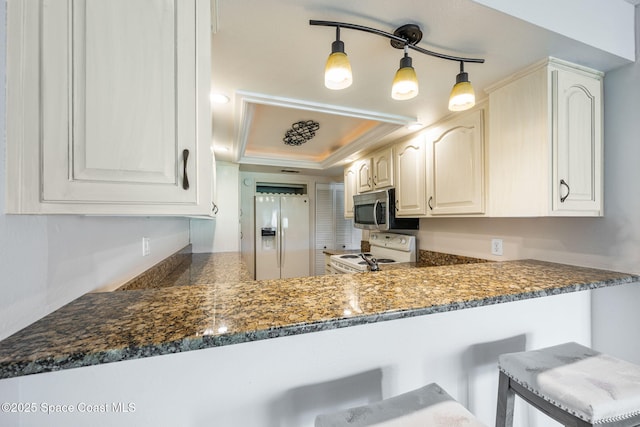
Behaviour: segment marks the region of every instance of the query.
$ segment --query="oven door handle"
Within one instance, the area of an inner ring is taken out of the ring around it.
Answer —
[[[376,200],[373,207],[373,217],[375,226],[379,231],[379,225],[377,219],[377,208],[380,202],[378,201],[380,200]]]

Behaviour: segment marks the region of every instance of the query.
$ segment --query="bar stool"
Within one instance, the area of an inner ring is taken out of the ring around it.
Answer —
[[[487,426],[476,419],[465,407],[454,399],[436,383],[432,383],[419,389],[367,405],[362,406],[335,413],[318,415],[315,421],[315,427],[361,427],[374,425],[378,427],[421,427],[425,426],[436,427],[485,427]]]
[[[640,425],[640,366],[600,353],[576,343],[572,342],[537,350],[499,355],[499,384],[496,423],[496,427],[510,427],[513,423],[514,394],[516,394],[533,406],[565,426],[627,427]]]

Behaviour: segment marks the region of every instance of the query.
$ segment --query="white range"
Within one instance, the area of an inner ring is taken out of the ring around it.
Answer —
[[[366,272],[371,270],[370,265],[363,257],[365,257],[375,264],[391,264],[416,261],[416,241],[415,236],[411,235],[381,232],[371,232],[369,240],[370,246],[370,252],[362,253],[332,255],[330,258],[331,267],[337,273],[353,273]]]

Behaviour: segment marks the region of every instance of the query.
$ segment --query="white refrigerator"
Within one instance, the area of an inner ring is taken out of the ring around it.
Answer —
[[[310,263],[309,218],[309,200],[307,196],[285,195],[287,196],[269,195],[266,194],[255,196],[255,264],[256,280],[286,278],[308,276]]]

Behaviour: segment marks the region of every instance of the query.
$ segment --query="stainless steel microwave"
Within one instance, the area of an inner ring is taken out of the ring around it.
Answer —
[[[382,190],[359,194],[353,196],[354,204],[354,226],[361,229],[387,231],[396,229],[415,230],[419,228],[419,218],[395,218],[395,189],[391,188]]]

